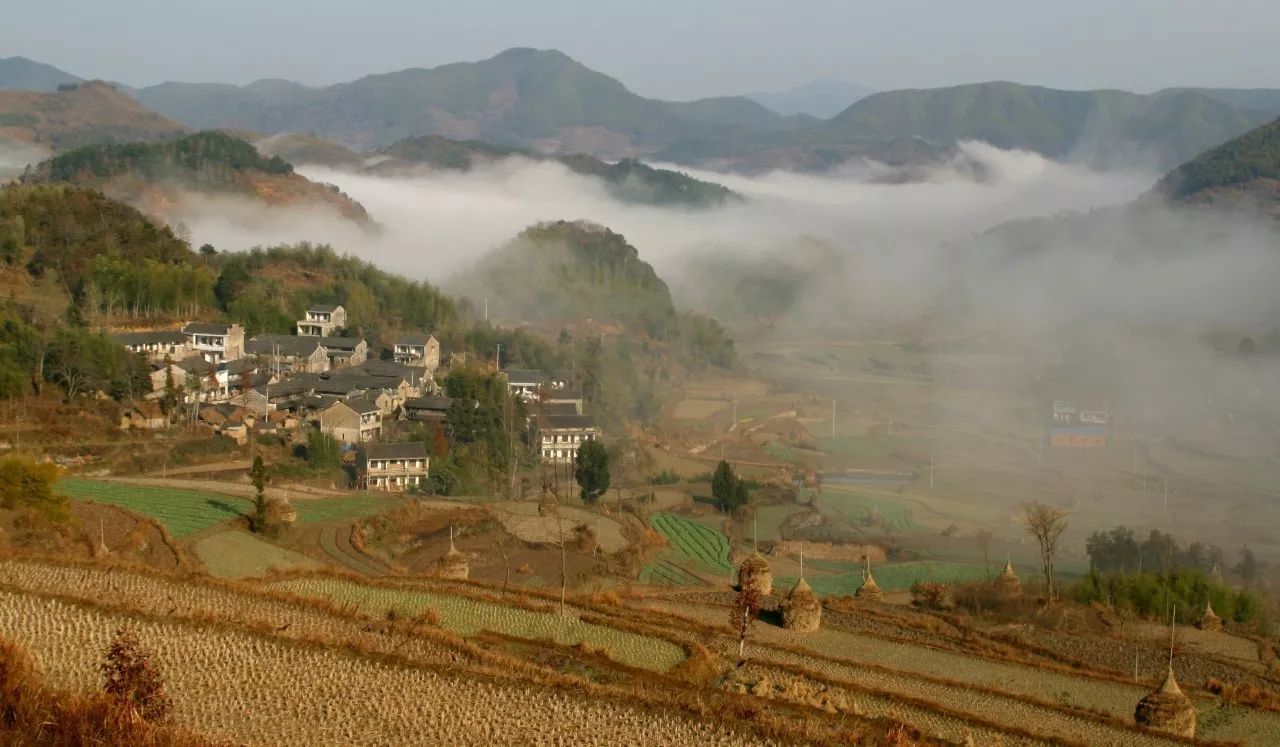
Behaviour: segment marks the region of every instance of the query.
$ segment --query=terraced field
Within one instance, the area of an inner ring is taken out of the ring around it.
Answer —
[[[439,613],[442,627],[468,637],[484,630],[520,638],[552,640],[563,645],[585,645],[606,651],[611,659],[630,666],[664,672],[685,659],[684,649],[669,641],[580,621],[574,616],[532,610],[460,596],[435,593],[422,590],[373,586],[346,580],[318,577],[305,577],[271,583],[269,587],[342,604],[351,604],[372,616],[380,616],[390,610],[412,617],[429,608]]]
[[[67,478],[58,483],[58,490],[75,499],[91,501],[121,507],[157,519],[175,538],[181,538],[215,525],[234,519],[249,512],[251,505],[248,501],[223,494],[203,491],[127,485],[81,478]]]
[[[201,539],[194,546],[194,552],[208,572],[213,576],[238,579],[262,575],[272,570],[307,569],[319,569],[322,564],[303,555],[274,545],[242,530],[228,529]]]
[[[0,590],[0,630],[32,653],[50,687],[89,691],[100,687],[99,661],[117,628],[130,626],[166,678],[176,723],[215,737],[242,742],[282,745],[347,744],[585,744],[614,743],[751,745],[759,742],[718,722],[696,720],[673,711],[658,712],[612,700],[576,697],[570,691],[536,685],[457,676],[410,665],[355,656],[339,649],[291,642],[252,633],[141,618],[33,595]]]
[[[693,587],[704,586],[703,582],[695,576],[679,566],[667,560],[658,560],[647,564],[643,567],[638,577],[639,582],[643,584],[665,586]]]
[[[917,581],[956,583],[986,578],[986,571],[983,567],[967,564],[933,561],[915,561],[874,567],[873,575],[879,587],[891,590],[908,589]],[[863,572],[855,563],[844,563],[826,562],[817,567],[845,571],[827,576],[814,575],[806,579],[816,593],[825,596],[842,596],[853,595],[863,582]],[[782,578],[778,581],[786,587],[795,583],[795,579]]]
[[[915,524],[910,511],[899,502],[871,497],[846,486],[825,486],[820,501],[823,507],[838,510],[848,521],[860,525],[868,523],[874,518],[881,525],[897,533],[907,533],[921,530],[919,526]]]
[[[291,502],[297,512],[299,523],[305,523],[332,521],[354,521],[376,515],[403,503],[404,499],[392,496],[366,495],[354,495],[349,497],[335,498],[318,498],[298,499]]]
[[[664,536],[672,548],[685,556],[698,562],[710,569],[722,573],[728,573],[732,571],[728,538],[723,534],[702,524],[673,513],[658,513],[651,518],[652,527]]]

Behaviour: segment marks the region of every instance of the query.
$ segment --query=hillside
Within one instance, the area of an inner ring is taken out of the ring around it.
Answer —
[[[699,208],[715,207],[731,201],[741,201],[740,196],[721,185],[696,179],[680,172],[654,168],[634,159],[624,159],[612,164],[594,156],[580,154],[555,157],[548,157],[523,149],[495,145],[478,141],[457,141],[434,135],[403,139],[376,154],[386,158],[369,168],[371,172],[383,174],[396,173],[418,166],[425,166],[435,169],[466,170],[511,157],[520,157],[535,160],[554,160],[576,173],[600,179],[613,197],[625,202],[655,205],[680,205]]]
[[[816,80],[782,91],[748,93],[747,97],[778,113],[785,115],[808,115],[823,119],[835,116],[857,101],[876,92],[876,89],[842,80]]]
[[[1119,91],[1067,91],[1003,82],[993,82],[936,89],[880,92],[859,101],[829,121],[795,135],[794,142],[816,146],[864,142],[883,142],[902,137],[916,137],[944,145],[971,139],[982,140],[1002,148],[1024,148],[1057,159],[1075,158],[1101,167],[1146,162],[1169,164],[1181,162],[1201,151],[1248,130],[1265,120],[1262,114],[1230,105],[1201,92],[1174,91],[1146,96]]]
[[[159,214],[166,214],[183,199],[183,192],[236,195],[253,198],[269,205],[308,205],[329,207],[349,219],[362,223],[369,222],[363,207],[335,189],[312,182],[293,172],[292,166],[278,157],[266,158],[247,142],[221,132],[201,132],[178,139],[156,143],[139,143],[86,146],[61,154],[38,165],[22,179],[28,184],[65,183],[96,188],[115,198],[139,205]]]
[[[336,142],[300,133],[286,133],[257,139],[254,144],[260,153],[269,158],[276,157],[294,165],[312,164],[341,169],[358,169],[364,166],[364,157]]]
[[[50,93],[27,91],[0,91],[0,140],[40,146],[56,152],[92,144],[160,140],[180,134],[186,129],[183,125],[147,109],[134,99],[106,83],[95,81],[78,85],[73,88]]]
[[[285,81],[261,81],[242,87],[217,84],[166,83],[137,91],[142,104],[198,128],[238,127],[264,133],[310,132],[360,150],[376,149],[407,137],[430,134],[532,147],[548,153],[582,152],[620,158],[646,153],[679,140],[713,132],[768,130],[785,126],[786,119],[747,99],[722,99],[685,103],[664,102],[637,96],[616,80],[589,69],[561,53],[552,50],[510,49],[486,60],[367,76],[352,82],[314,89]]]
[[[1245,202],[1256,202],[1273,211],[1280,207],[1280,118],[1205,152],[1170,172],[1156,184],[1154,192],[1170,200],[1188,203],[1235,204]]]
[[[82,79],[53,66],[19,56],[0,58],[0,90],[51,91],[57,90],[58,86],[83,82]]]

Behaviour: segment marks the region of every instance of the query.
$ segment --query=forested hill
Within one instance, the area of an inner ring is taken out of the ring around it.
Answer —
[[[368,216],[361,205],[332,188],[312,182],[294,173],[291,165],[277,157],[264,157],[249,143],[226,133],[208,131],[160,143],[104,144],[81,147],[42,162],[21,178],[25,184],[66,183],[97,188],[112,196],[160,214],[180,203],[184,192],[237,195],[252,198],[268,205],[303,205],[327,207],[356,222],[367,223]]]
[[[107,83],[96,81],[80,84],[69,84],[54,93],[17,90],[0,90],[0,140],[38,146],[56,152],[91,144],[158,140],[179,135],[187,129],[183,125],[145,108],[139,102]]]
[[[1248,202],[1261,205],[1264,209],[1275,211],[1280,207],[1280,118],[1205,152],[1170,172],[1156,185],[1155,192],[1167,199],[1180,202],[1222,204]]]
[[[520,157],[533,160],[554,160],[576,173],[599,179],[613,197],[621,201],[642,204],[707,208],[741,201],[741,197],[722,185],[696,179],[681,172],[655,168],[633,159],[626,159],[613,163],[585,154],[548,157],[528,150],[476,141],[456,141],[436,135],[429,135],[404,139],[378,152],[384,159],[369,168],[374,173],[397,173],[416,166],[425,166],[435,169],[469,170],[478,166],[512,157]]]

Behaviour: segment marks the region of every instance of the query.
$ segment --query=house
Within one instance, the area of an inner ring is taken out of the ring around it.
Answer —
[[[183,371],[183,381],[178,387],[186,392],[184,400],[188,402],[194,401],[215,402],[225,401],[230,398],[230,373],[225,363],[211,363],[199,358],[194,357],[179,362],[175,365]]]
[[[130,352],[146,356],[149,361],[158,362],[168,358],[176,360],[189,356],[193,351],[190,337],[179,331],[147,331],[143,332],[124,332],[112,334],[112,338]]]
[[[237,360],[243,356],[245,339],[243,327],[237,324],[218,324],[189,322],[182,327],[181,332],[190,339],[191,348],[207,361],[217,363],[229,360]]]
[[[304,318],[296,323],[298,336],[328,337],[336,330],[345,328],[347,323],[347,315],[345,309],[340,305],[317,303],[308,307],[304,314]]]
[[[274,373],[315,373],[328,371],[330,366],[328,354],[319,337],[286,335],[263,334],[254,336],[245,345],[245,353],[254,357]]]
[[[594,419],[587,415],[554,415],[542,414],[535,419],[537,429],[540,452],[543,460],[557,463],[572,462],[576,457],[578,449],[583,442],[601,437],[600,430],[595,426]]]
[[[509,393],[515,396],[519,396],[524,402],[535,402],[542,396],[550,396],[559,391],[568,390],[568,376],[566,372],[548,372],[519,369],[508,369],[502,373],[506,376]]]
[[[162,429],[168,425],[168,419],[157,402],[143,402],[135,405],[121,414],[120,430],[137,429]]]
[[[368,344],[363,338],[347,337],[329,337],[324,339],[323,345],[330,362],[330,368],[353,367],[365,362],[368,356]]]
[[[440,360],[440,346],[438,341],[432,334],[406,333],[396,338],[393,344],[393,357],[396,362],[404,365],[424,368],[431,372],[439,368]]]
[[[430,422],[444,422],[454,402],[454,398],[438,396],[421,397],[406,399],[401,408],[401,416],[403,420]]]
[[[143,398],[150,400],[162,399],[171,383],[175,393],[185,390],[186,384],[186,371],[176,363],[171,361],[166,363],[162,361],[151,365],[151,370],[149,374],[150,390]]]
[[[321,431],[344,443],[363,443],[375,440],[380,433],[382,413],[377,404],[363,397],[352,397],[336,402],[321,412],[318,419]]]
[[[400,491],[421,485],[428,478],[429,460],[426,447],[422,442],[368,444],[361,451],[358,463],[358,483],[367,489],[391,491]]]

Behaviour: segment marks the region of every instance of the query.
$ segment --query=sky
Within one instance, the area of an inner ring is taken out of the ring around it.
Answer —
[[[1011,80],[1062,88],[1118,88],[1146,92],[1169,86],[1280,87],[1280,60],[1274,53],[1280,6],[1276,0],[966,0],[793,0],[789,2],[754,0],[583,0],[554,2],[401,0],[334,1],[322,0],[222,0],[216,3],[176,3],[171,0],[118,0],[109,3],[45,0],[9,9],[0,30],[0,56],[23,55],[80,75],[142,86],[170,80],[245,83],[262,78],[285,78],[316,85],[347,81],[366,74],[481,59],[513,46],[559,49],[588,66],[618,78],[641,95],[680,100],[761,90],[783,90],[814,79],[841,79],[882,89],[944,86],[986,80]]]

